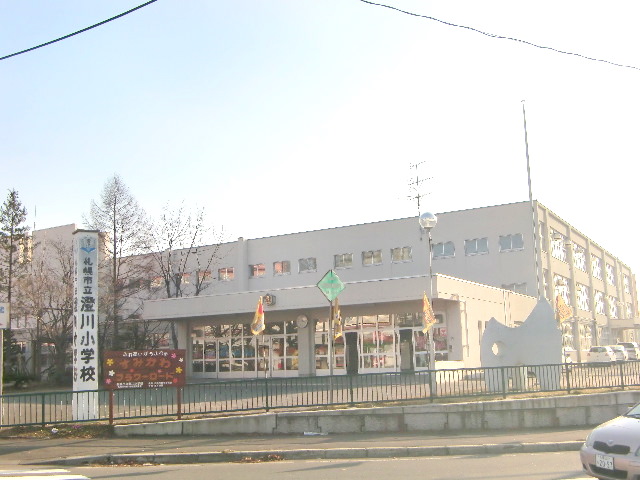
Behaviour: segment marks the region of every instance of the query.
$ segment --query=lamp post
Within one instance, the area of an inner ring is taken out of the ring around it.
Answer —
[[[431,231],[437,224],[437,218],[435,214],[428,212],[424,212],[419,217],[419,223],[422,229],[427,232],[428,240],[428,258],[429,290],[428,300],[433,305],[432,299],[433,297],[432,270],[432,242]],[[432,378],[435,378],[435,344],[433,336],[433,324],[429,329],[429,368]],[[431,384],[435,387],[435,381]]]

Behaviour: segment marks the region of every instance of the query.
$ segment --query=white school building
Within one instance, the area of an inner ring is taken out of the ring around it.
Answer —
[[[574,349],[578,360],[591,345],[611,344],[619,340],[637,340],[640,327],[635,278],[627,265],[538,202],[522,202],[439,214],[437,226],[432,229],[432,279],[429,275],[429,240],[415,217],[255,239],[241,239],[218,246],[217,264],[204,271],[185,272],[184,280],[197,275],[211,284],[198,296],[144,301],[144,319],[156,321],[174,321],[178,328],[179,348],[187,349],[189,378],[249,378],[381,372],[396,372],[428,369],[429,341],[421,331],[422,293],[433,290],[433,305],[438,323],[434,326],[435,368],[480,367],[480,343],[486,323],[492,317],[511,327],[524,321],[541,295],[553,302],[559,294],[573,310],[573,317],[562,324],[564,346]],[[329,303],[316,284],[331,269],[346,285],[339,297],[345,332],[335,343],[331,357],[328,336]],[[251,335],[250,326],[259,296],[265,298],[266,329],[260,336]],[[202,252],[211,247],[198,247]]]

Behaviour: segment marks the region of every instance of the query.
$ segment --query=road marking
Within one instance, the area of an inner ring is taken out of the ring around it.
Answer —
[[[90,480],[90,478],[82,475],[71,474],[68,470],[60,469],[40,469],[36,470],[0,470],[0,479],[33,480]]]

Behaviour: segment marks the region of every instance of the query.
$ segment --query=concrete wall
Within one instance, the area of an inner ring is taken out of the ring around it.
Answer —
[[[287,412],[239,415],[230,417],[124,425],[116,425],[115,432],[117,436],[142,435],[207,435],[264,434],[343,433],[423,431],[428,432],[438,432],[571,427],[587,427],[594,426],[624,413],[632,406],[640,401],[640,390],[581,395],[509,400],[396,407],[366,408],[352,408],[339,410],[304,412]]]

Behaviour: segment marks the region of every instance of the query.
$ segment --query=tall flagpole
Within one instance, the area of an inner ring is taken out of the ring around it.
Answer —
[[[528,188],[529,192],[529,199],[532,217],[532,229],[534,253],[535,270],[537,293],[538,301],[543,297],[541,290],[541,286],[538,261],[538,241],[536,215],[535,208],[533,200],[530,167],[530,163],[528,143],[527,126],[526,120],[525,101],[522,99],[522,109],[524,125],[524,131],[525,147],[527,167]]]

